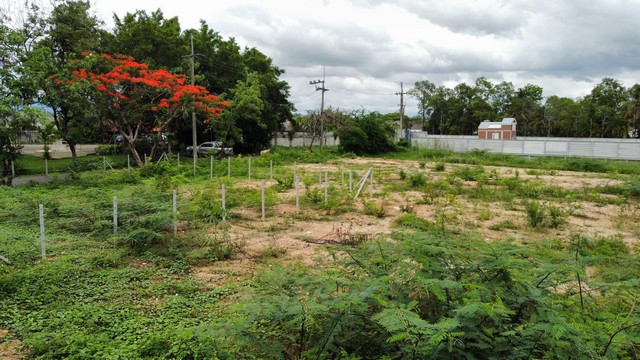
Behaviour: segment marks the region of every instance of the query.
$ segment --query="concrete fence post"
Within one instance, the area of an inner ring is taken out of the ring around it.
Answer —
[[[40,237],[41,255],[42,259],[46,259],[46,253],[45,234],[44,213],[44,205],[40,203],[39,208],[40,232]]]

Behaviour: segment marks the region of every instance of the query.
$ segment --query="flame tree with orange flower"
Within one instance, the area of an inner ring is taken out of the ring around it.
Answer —
[[[196,111],[202,121],[209,123],[219,118],[224,108],[230,106],[227,102],[210,93],[202,86],[188,84],[184,75],[171,73],[161,69],[155,70],[129,56],[103,54],[98,56],[86,54],[92,69],[101,69],[101,71],[88,72],[84,69],[75,70],[73,74],[76,80],[94,86],[96,93],[96,102],[104,125],[123,136],[125,147],[138,165],[143,164],[135,145],[143,135],[153,132],[160,134],[164,131],[176,120],[187,119],[192,109]],[[154,157],[158,144],[156,137],[150,156]]]

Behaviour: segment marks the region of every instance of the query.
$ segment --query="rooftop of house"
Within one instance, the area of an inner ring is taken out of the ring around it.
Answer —
[[[484,121],[480,123],[478,129],[498,129],[502,128],[503,125],[511,125],[515,123],[517,124],[517,122],[515,118],[502,118],[504,119],[500,122],[496,122]]]

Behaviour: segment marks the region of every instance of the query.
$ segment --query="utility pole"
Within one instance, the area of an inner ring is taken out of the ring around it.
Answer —
[[[195,108],[192,104],[192,133],[193,147],[192,145],[193,153],[193,174],[195,178],[196,173],[197,155],[198,157],[197,146],[197,138],[196,119]],[[193,41],[193,34],[191,34],[191,54],[187,56],[190,58],[191,74],[191,85],[195,86],[194,61],[195,57]]]
[[[408,93],[403,91],[403,84],[401,81],[401,90],[399,93],[397,92],[394,94],[400,96],[400,114],[401,130],[403,130],[404,126],[404,119],[403,121],[404,115],[404,95],[407,95]],[[404,136],[405,136],[406,139],[406,133]]]
[[[309,84],[316,86],[316,91],[322,91],[321,101],[320,118],[320,149],[323,150],[324,131],[323,126],[324,128],[324,119],[323,115],[324,109],[324,93],[330,89],[325,89],[325,70],[323,67],[323,80],[317,80],[309,81]],[[318,84],[321,84],[321,86],[316,85]]]

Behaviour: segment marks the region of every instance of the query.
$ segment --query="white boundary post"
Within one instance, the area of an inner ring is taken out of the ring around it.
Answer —
[[[117,196],[114,196],[113,199],[113,234],[116,235],[118,228],[118,203]]]
[[[370,177],[370,185],[369,189],[370,193],[370,197],[373,197],[373,167],[371,168]]]
[[[352,193],[352,185],[353,175],[353,171],[351,170],[349,170],[349,192]]]
[[[210,159],[210,179],[213,179],[213,156],[211,156]]]
[[[294,160],[293,168],[294,182],[297,177],[297,165],[295,161]]]
[[[11,162],[11,169],[12,179],[15,178],[15,165],[13,159]]]
[[[265,220],[265,181],[263,178],[261,185],[261,200],[262,216],[262,220]]]
[[[325,176],[324,189],[325,205],[327,205],[328,201],[328,171],[325,171]]]
[[[44,205],[40,203],[39,207],[40,229],[40,240],[41,252],[41,256],[44,260],[46,257],[46,252],[45,235],[44,214]]]
[[[356,185],[356,186],[360,185],[359,186],[358,190],[354,198],[354,200],[358,198],[362,190],[366,183],[369,176],[372,172],[373,168],[370,168],[363,177]]]
[[[221,187],[222,206],[223,212],[223,221],[226,221],[226,193],[225,184],[222,184]]]
[[[297,176],[294,178],[295,184],[295,198],[296,210],[296,214],[299,214],[299,179]]]
[[[177,235],[177,191],[174,189],[172,192],[173,201],[172,202],[173,220],[173,224],[174,236]]]

